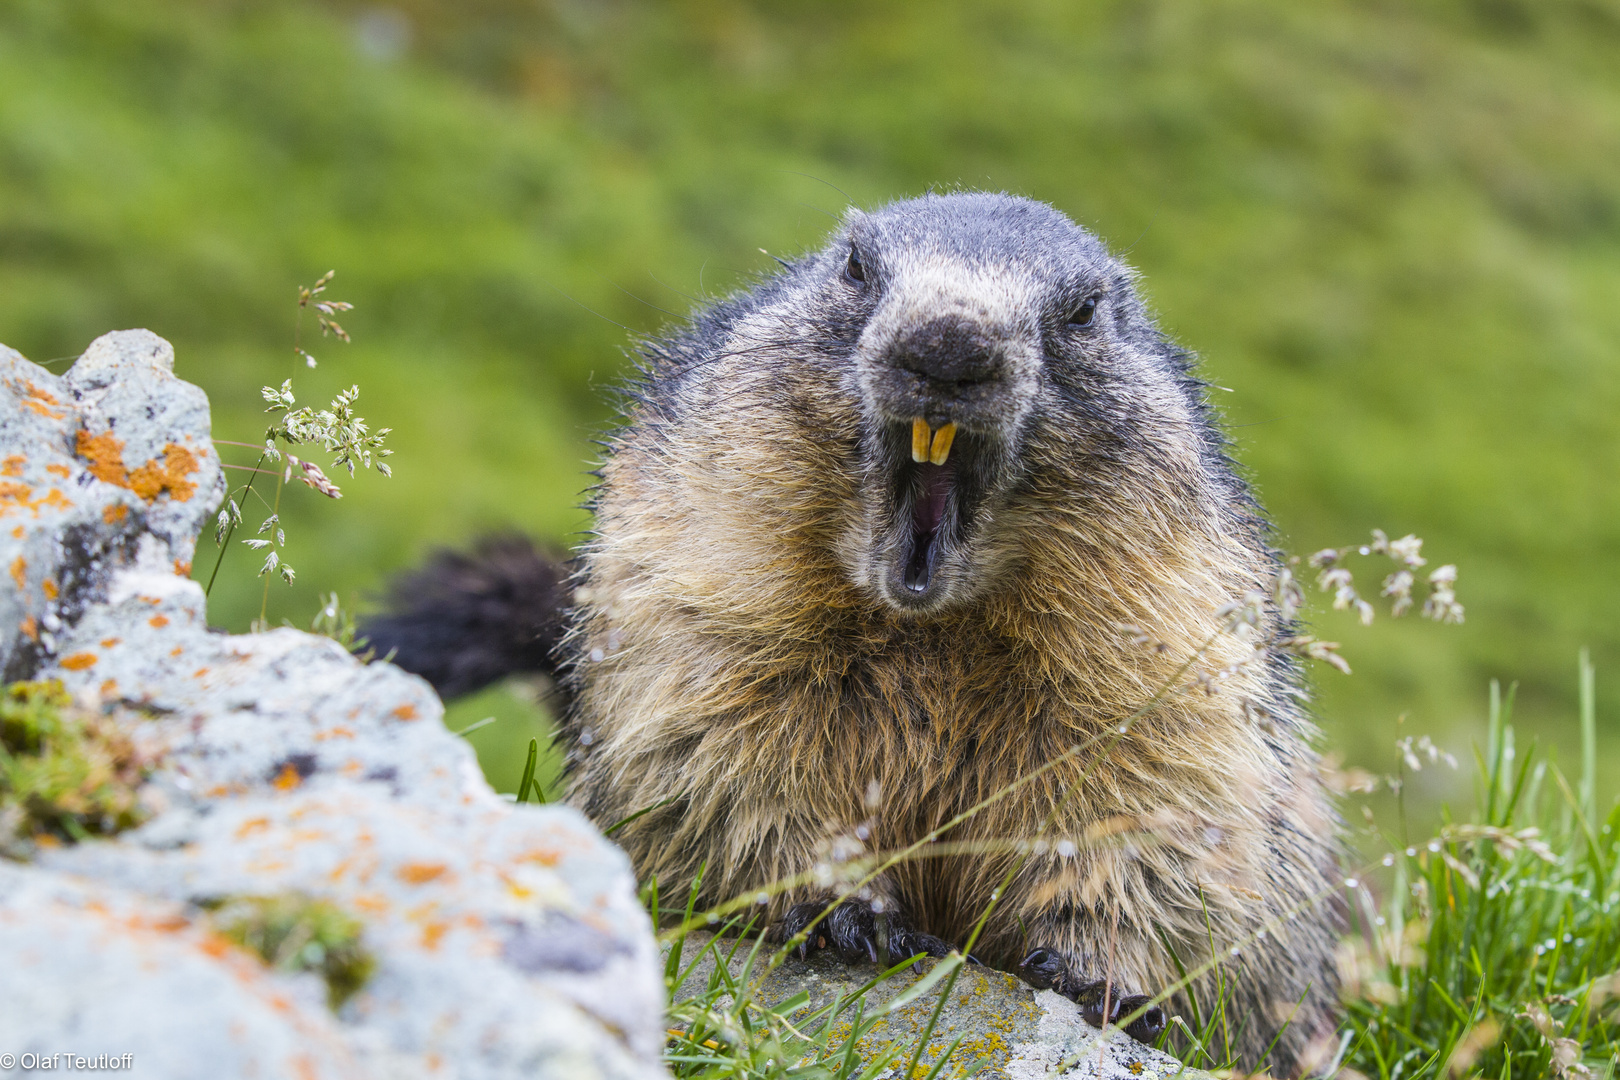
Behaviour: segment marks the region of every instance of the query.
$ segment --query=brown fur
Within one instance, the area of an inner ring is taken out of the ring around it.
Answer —
[[[1221,605],[1268,584],[1275,562],[1238,486],[1217,485],[1200,395],[1119,343],[1110,362],[1132,374],[1126,433],[1031,421],[1020,450],[1019,483],[986,503],[978,553],[982,593],[924,614],[898,611],[873,588],[863,559],[884,511],[863,441],[869,410],[847,380],[797,359],[802,296],[725,321],[723,340],[653,352],[648,383],[610,444],[576,596],[573,800],[603,825],[679,795],[616,833],[640,872],[677,892],[703,872],[702,901],[713,904],[827,863],[829,840],[869,821],[868,849],[897,849],[1088,740],[1096,743],[942,836],[957,853],[906,860],[869,887],[922,930],[962,943],[1016,855],[1002,841],[1046,840],[1017,876],[974,953],[1009,969],[1031,945],[1060,949],[1091,976],[1151,995],[1177,981],[1165,938],[1190,968],[1219,953],[1246,1026],[1239,1049],[1252,1064],[1303,1000],[1270,1064],[1287,1072],[1308,1040],[1332,1029],[1334,916],[1323,901],[1334,875],[1336,819],[1321,787],[1287,663],[1251,659],[1252,646],[1222,629]],[[1201,648],[1197,672],[1234,668],[1207,688],[1176,673]],[[1120,735],[1118,727],[1168,686],[1173,691]],[[1161,645],[1133,646],[1130,625]],[[1214,980],[1196,984],[1207,1009]],[[701,362],[701,379],[675,370]]]

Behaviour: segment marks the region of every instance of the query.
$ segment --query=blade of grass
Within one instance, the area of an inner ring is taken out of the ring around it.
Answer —
[[[533,783],[538,756],[538,740],[533,737],[530,741],[525,768],[518,789],[516,801],[521,804],[527,802],[529,790]]]

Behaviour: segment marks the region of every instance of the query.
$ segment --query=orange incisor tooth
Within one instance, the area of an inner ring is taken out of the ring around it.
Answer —
[[[952,422],[947,422],[933,433],[929,459],[935,466],[941,466],[945,464],[950,452],[956,431],[956,425]]]
[[[914,420],[913,427],[912,454],[913,462],[922,463],[929,460],[932,432],[929,423],[920,417]]]

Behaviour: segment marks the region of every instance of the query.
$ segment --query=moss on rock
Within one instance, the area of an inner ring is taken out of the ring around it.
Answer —
[[[288,972],[314,972],[326,983],[328,1005],[335,1011],[366,984],[377,963],[362,941],[363,923],[335,904],[294,892],[275,895],[234,897],[221,901],[214,911],[214,922],[222,936],[260,957],[267,965]]]
[[[138,824],[144,816],[137,792],[150,767],[119,718],[78,708],[59,680],[9,683],[0,694],[0,852],[15,857],[26,856],[35,846],[77,842],[93,836],[111,835]]]

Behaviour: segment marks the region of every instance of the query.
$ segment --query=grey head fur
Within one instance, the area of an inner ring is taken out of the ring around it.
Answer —
[[[1047,204],[1004,194],[926,195],[869,212],[851,210],[825,246],[752,290],[703,312],[688,332],[647,346],[651,362],[638,400],[668,404],[684,399],[680,383],[701,382],[719,357],[792,350],[795,362],[836,383],[844,400],[858,402],[862,514],[848,522],[838,550],[849,575],[898,613],[924,616],[984,597],[1022,560],[1015,538],[1032,473],[1049,457],[1091,459],[1104,475],[1125,461],[1180,481],[1181,493],[1242,532],[1264,529],[1229,459],[1187,355],[1168,342],[1154,325],[1135,289],[1136,275],[1096,237]],[[935,428],[954,424],[955,439],[947,465],[912,461],[913,427],[920,420]]]

